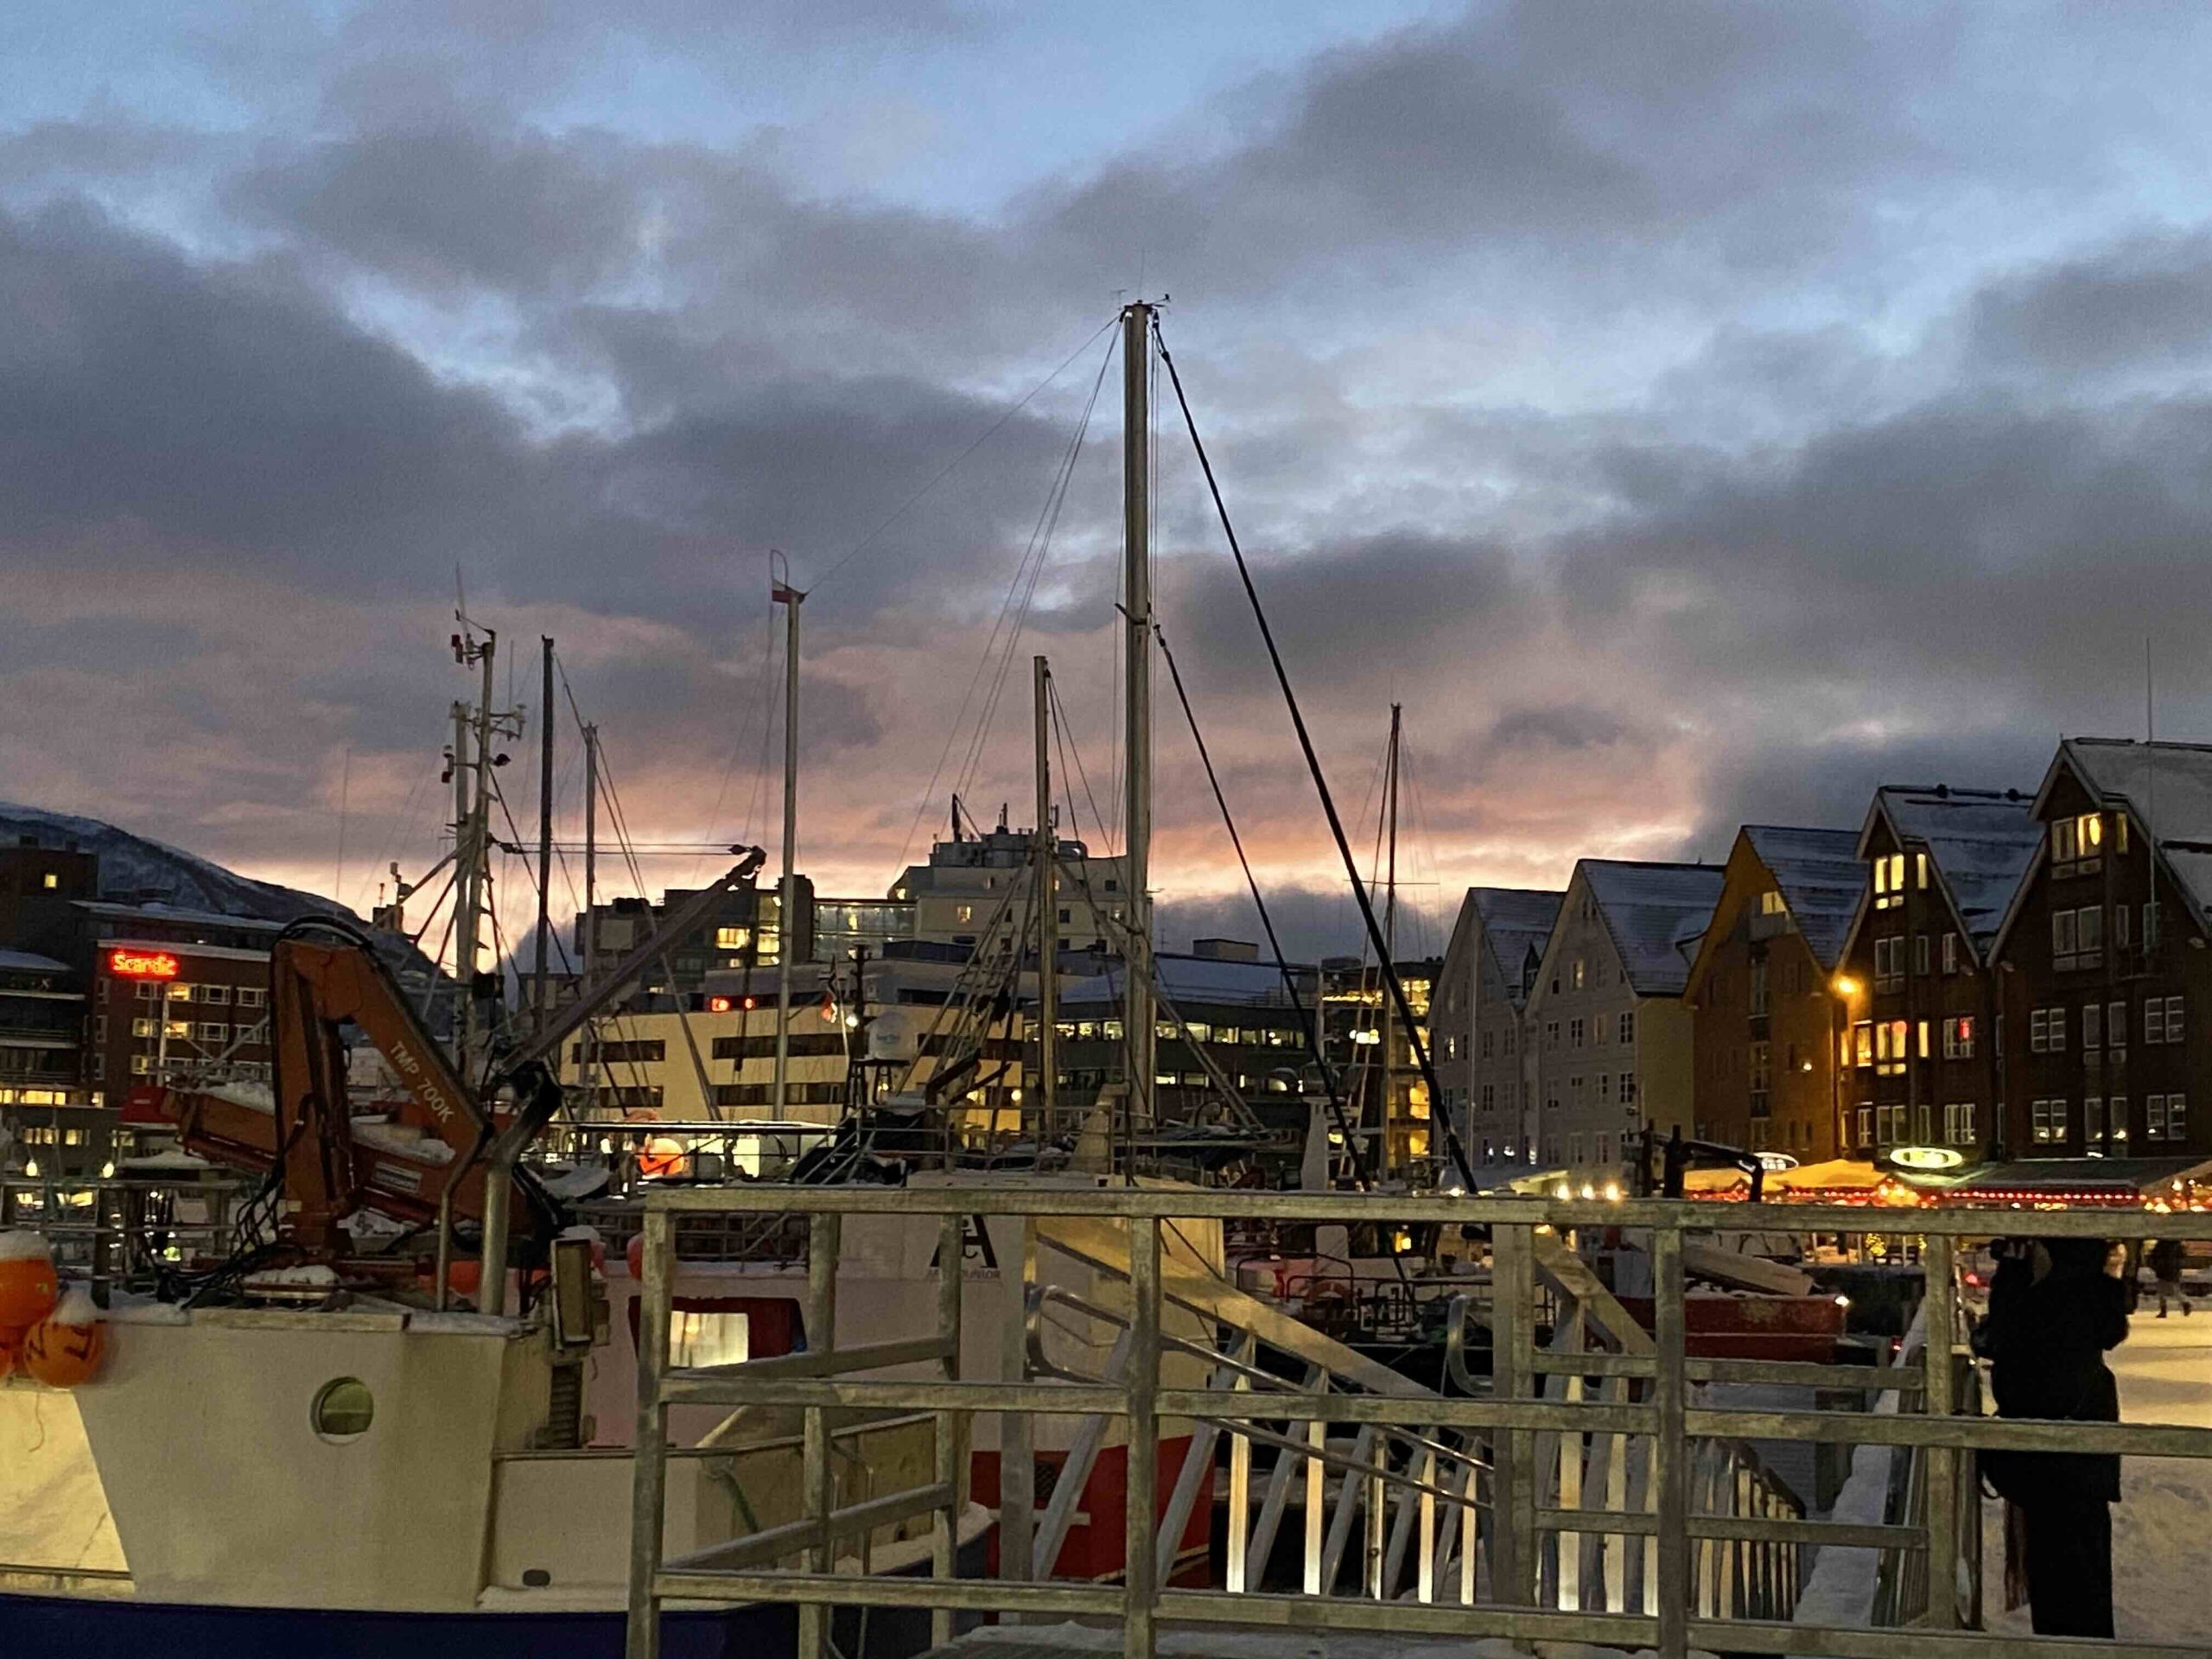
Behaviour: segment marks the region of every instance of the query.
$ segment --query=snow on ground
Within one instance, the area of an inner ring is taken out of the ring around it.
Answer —
[[[2212,1643],[2212,1573],[2206,1572],[2202,1543],[2212,1523],[2212,1460],[2129,1458],[2123,1460],[2123,1499],[2113,1510],[2115,1634],[2122,1641]],[[2128,1340],[2107,1357],[2118,1380],[2124,1421],[2212,1427],[2212,1308],[2202,1303],[2194,1316],[2157,1319],[2154,1300],[2133,1318]],[[2024,1633],[2031,1629],[2027,1608],[2002,1611],[2003,1541],[2001,1504],[1985,1504],[1985,1610],[1991,1630]]]

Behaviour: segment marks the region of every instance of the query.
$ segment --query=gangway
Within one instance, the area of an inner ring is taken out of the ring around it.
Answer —
[[[1958,1318],[1954,1243],[1999,1231],[2037,1236],[2212,1238],[2212,1216],[1928,1210],[1910,1221],[1924,1239],[1923,1342],[1904,1369],[1689,1357],[1685,1344],[1683,1243],[1714,1230],[1854,1232],[1867,1224],[1863,1211],[1732,1205],[1724,1220],[1694,1203],[1274,1192],[1164,1186],[1052,1188],[1013,1182],[995,1186],[680,1189],[652,1194],[646,1211],[628,1655],[657,1659],[664,1599],[797,1605],[802,1659],[826,1654],[829,1611],[840,1605],[928,1607],[940,1643],[961,1618],[1111,1620],[1126,1656],[1154,1659],[1160,1625],[1593,1643],[1680,1659],[1691,1649],[1867,1658],[2179,1658],[2183,1647],[2021,1640],[1979,1633],[1979,1509],[1973,1456],[1990,1448],[2212,1458],[2212,1428],[2007,1421],[1980,1416]],[[937,1225],[941,1263],[958,1262],[969,1217],[1017,1223],[1022,1246],[992,1268],[938,1274],[935,1326],[925,1334],[740,1364],[676,1370],[666,1363],[676,1223],[687,1214],[785,1211],[808,1217],[810,1331],[831,1332],[840,1223],[849,1215],[889,1214]],[[1192,1223],[1380,1221],[1482,1227],[1491,1236],[1491,1294],[1454,1307],[1451,1393],[1434,1392],[1376,1365],[1218,1277],[1183,1236]],[[662,1558],[666,1411],[690,1403],[798,1407],[805,1421],[807,1510],[802,1521],[689,1558]],[[1066,1518],[1023,1489],[1027,1425],[1054,1413],[1081,1421],[1074,1457],[1116,1423],[1128,1443],[1124,1568],[1117,1582],[1076,1581],[1052,1570]],[[1777,1441],[1897,1447],[1897,1497],[1878,1522],[1816,1520],[1761,1468],[1756,1447]],[[829,1433],[852,1412],[933,1412],[938,1433],[933,1479],[839,1508],[827,1476]],[[965,1424],[996,1414],[1004,1467],[998,1579],[955,1577],[954,1525],[964,1500]],[[1815,1548],[1877,1551],[1884,1589],[1863,1628],[1795,1618],[1806,1557]],[[1566,1243],[1576,1232],[1615,1231],[1649,1252],[1653,1328],[1632,1320]],[[932,1576],[902,1579],[835,1570],[840,1540],[925,1515],[933,1527]],[[966,1277],[1018,1274],[996,1378],[960,1376]],[[1199,1586],[1168,1573],[1180,1521],[1206,1501],[1227,1439],[1226,1547]],[[1896,1410],[1732,1408],[1699,1389],[1728,1385],[1882,1393]],[[1057,1310],[1114,1332],[1104,1363],[1080,1369],[1054,1362],[1040,1332]],[[1091,1289],[1077,1299],[1043,1265],[1056,1252],[1087,1265]],[[1197,1426],[1179,1469],[1160,1465],[1163,1422]],[[1284,1529],[1301,1536],[1289,1585],[1264,1576]],[[1555,1302],[1548,1343],[1539,1341],[1540,1283]],[[1471,1328],[1491,1333],[1487,1376],[1473,1362]]]

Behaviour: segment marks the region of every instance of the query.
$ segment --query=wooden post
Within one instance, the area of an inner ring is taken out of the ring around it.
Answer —
[[[1034,1419],[1030,1413],[1003,1412],[1000,1424],[1000,1576],[1004,1581],[1027,1581],[1033,1576],[1035,1533]],[[1037,1231],[1034,1217],[1018,1217],[1019,1245],[1002,1259],[1001,1281],[1008,1291],[1010,1306],[1003,1333],[1003,1375],[1009,1382],[1025,1383],[1029,1381],[1027,1320],[1027,1289],[1036,1278]],[[1002,1622],[1018,1623],[1018,1614],[1001,1614]]]
[[[626,1659],[659,1659],[659,1605],[652,1583],[659,1567],[664,1539],[666,1466],[666,1413],[660,1396],[669,1345],[673,1273],[673,1217],[668,1212],[648,1208],[644,1219],[637,1382],[637,1418],[633,1453],[632,1511],[626,1651]]]
[[[1924,1281],[1924,1411],[1930,1417],[1948,1417],[1954,1411],[1954,1338],[1956,1318],[1953,1239],[1946,1234],[1925,1237],[1921,1255]],[[1956,1552],[1957,1540],[1957,1453],[1949,1448],[1929,1447],[1927,1484],[1928,1566],[1927,1624],[1935,1630],[1957,1628]]]
[[[1679,1227],[1656,1227],[1651,1235],[1654,1282],[1656,1371],[1654,1395],[1657,1420],[1652,1442],[1653,1483],[1657,1497],[1657,1578],[1656,1607],[1658,1625],[1657,1659],[1686,1659],[1690,1562],[1687,1538],[1688,1467],[1684,1433],[1686,1403],[1684,1281]]]
[[[932,1530],[932,1577],[943,1582],[957,1577],[957,1522],[964,1505],[963,1427],[961,1413],[945,1409],[935,1414],[934,1479],[950,1492],[944,1508],[936,1513]],[[961,1374],[960,1351],[965,1237],[964,1216],[950,1211],[941,1218],[938,1263],[938,1329],[939,1336],[947,1341],[950,1348],[943,1362],[943,1374],[947,1381],[957,1381]],[[949,1643],[954,1636],[952,1608],[931,1609],[931,1643],[938,1648]]]
[[[1160,1246],[1159,1222],[1134,1217],[1130,1221],[1130,1345],[1126,1385],[1128,1401],[1124,1554],[1124,1659],[1154,1659],[1157,1579],[1153,1541],[1158,1507],[1158,1419],[1155,1403],[1160,1373]]]
[[[835,1509],[835,1474],[829,1418],[823,1408],[814,1406],[804,1408],[802,1450],[802,1504],[805,1519],[823,1523],[823,1541],[807,1551],[807,1570],[825,1574],[835,1569],[835,1548],[828,1534],[827,1519]],[[841,1242],[842,1216],[829,1212],[811,1217],[809,1240],[806,1337],[810,1352],[830,1352],[836,1348],[836,1262]],[[799,1609],[797,1659],[829,1659],[832,1606],[825,1603],[802,1603]]]
[[[1528,1430],[1508,1430],[1499,1435],[1494,1459],[1491,1562],[1493,1599],[1510,1605],[1526,1605],[1532,1602],[1536,1560],[1535,1436]],[[1508,1401],[1527,1401],[1533,1392],[1533,1346],[1535,1303],[1531,1238],[1525,1226],[1502,1224],[1492,1229],[1492,1397]]]

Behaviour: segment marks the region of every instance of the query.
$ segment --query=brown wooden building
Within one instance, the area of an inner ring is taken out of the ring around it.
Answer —
[[[2212,746],[2076,737],[2062,742],[2032,805],[2040,840],[1994,945],[2004,1020],[2000,1065],[2005,1149],[2014,1156],[2156,1159],[2212,1152]]]
[[[2042,835],[2026,792],[1939,786],[1886,785],[1877,792],[1859,835],[1857,854],[1871,873],[1834,985],[1844,1025],[1837,1139],[1845,1154],[1868,1156],[1895,1146],[1948,1145],[1971,1158],[2001,1140],[1997,982],[1989,953]]]
[[[1786,1152],[1808,1163],[1835,1156],[1834,1076],[1838,1014],[1828,986],[1866,881],[1852,831],[1840,830],[1745,825],[1738,833],[1726,868],[1722,893],[1684,988],[1694,1021],[1694,1128],[1699,1137],[1756,1151]]]

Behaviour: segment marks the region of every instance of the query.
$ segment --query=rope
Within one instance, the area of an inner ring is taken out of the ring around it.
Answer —
[[[1289,713],[1305,760],[1354,892],[1370,940],[1385,969],[1384,977],[1396,1012],[1405,1028],[1432,1103],[1432,1119],[1442,1126],[1446,1150],[1465,1187],[1478,1185],[1464,1147],[1443,1104],[1444,1096],[1430,1058],[1388,951],[1365,886],[1360,880],[1351,849],[1220,490],[1211,460],[1199,436],[1193,415],[1155,316],[1154,332],[1234,562]]]
[[[1335,1071],[1325,1054],[1317,1024],[1300,995],[1215,769],[1174,658],[1162,632],[1155,623],[1154,632],[1212,792],[1240,865],[1284,987],[1300,1021],[1311,1055],[1321,1074],[1332,1117],[1354,1160],[1355,1178],[1363,1191],[1370,1185],[1367,1160],[1346,1120]]]

